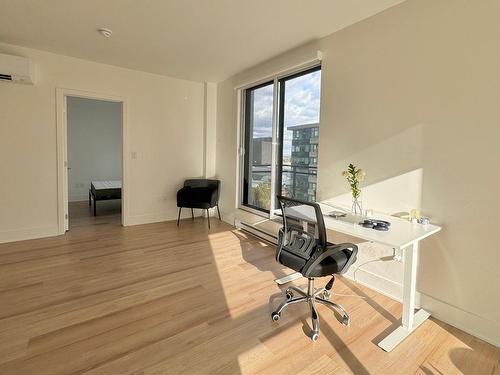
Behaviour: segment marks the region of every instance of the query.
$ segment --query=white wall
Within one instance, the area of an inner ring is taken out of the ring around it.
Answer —
[[[183,80],[115,67],[40,51],[0,43],[0,53],[9,53],[31,58],[36,66],[36,84],[32,86],[7,83],[0,83],[0,195],[0,242],[54,235],[58,233],[57,186],[56,111],[56,88],[64,88],[122,97],[127,101],[127,132],[130,154],[126,156],[129,177],[127,194],[129,200],[125,220],[125,224],[135,224],[174,219],[176,215],[176,200],[175,193],[185,178],[203,175],[204,157],[204,87],[202,83]],[[131,158],[133,151],[137,157]]]
[[[70,202],[75,201],[87,200],[90,181],[111,180],[122,180],[122,103],[73,97],[67,97],[67,130],[68,166],[72,169],[68,170],[68,193]]]
[[[236,209],[238,124],[236,86],[262,77],[314,57],[317,49],[323,51],[320,142],[319,148],[318,197],[324,199],[341,196],[349,191],[340,173],[350,161],[362,166],[368,172],[364,200],[365,206],[395,211],[416,205],[445,229],[422,243],[418,283],[422,305],[439,318],[498,345],[500,341],[500,301],[498,294],[497,268],[500,263],[500,247],[491,235],[498,229],[495,215],[500,209],[495,189],[500,183],[498,170],[500,129],[500,49],[499,2],[492,0],[478,2],[459,0],[409,0],[401,4],[322,39],[292,51],[232,77],[218,85],[217,138],[217,175],[222,181],[221,209],[227,221],[243,215]],[[400,285],[400,264],[394,261],[362,266]],[[363,246],[362,251],[367,257],[387,254],[387,249]]]

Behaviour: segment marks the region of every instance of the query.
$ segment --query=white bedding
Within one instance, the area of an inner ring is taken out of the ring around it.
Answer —
[[[121,180],[117,180],[115,181],[92,181],[92,183],[94,187],[96,190],[105,189],[122,188],[122,182]]]

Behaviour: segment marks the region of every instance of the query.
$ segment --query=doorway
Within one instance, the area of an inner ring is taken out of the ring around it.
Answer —
[[[125,127],[124,114],[125,101],[120,98],[61,89],[58,93],[58,130],[59,192],[58,197],[59,205],[59,229],[61,234],[75,226],[92,225],[108,223],[124,224],[125,199],[124,152]]]

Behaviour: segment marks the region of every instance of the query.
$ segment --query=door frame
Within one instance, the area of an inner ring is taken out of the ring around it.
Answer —
[[[64,88],[56,88],[56,127],[57,149],[57,191],[58,213],[58,233],[63,234],[69,229],[68,206],[68,181],[67,158],[67,97],[74,97],[114,102],[118,102],[122,104],[122,195],[121,224],[126,227],[128,216],[128,160],[126,156],[129,154],[127,107],[127,99],[124,97]]]

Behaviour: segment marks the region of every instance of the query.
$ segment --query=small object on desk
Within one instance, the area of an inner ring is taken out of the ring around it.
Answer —
[[[330,216],[334,218],[338,218],[347,216],[348,215],[344,212],[340,211],[333,211],[329,213],[328,212],[328,216]]]
[[[410,212],[410,216],[409,218],[410,222],[414,223],[418,223],[418,221],[420,218],[420,211],[417,209],[412,209]]]
[[[418,219],[418,223],[423,225],[427,225],[430,224],[430,218],[426,217],[421,217]]]
[[[387,231],[389,230],[390,222],[382,220],[368,219],[366,219],[358,224],[366,228],[371,228],[380,231]]]

